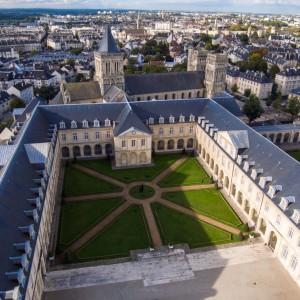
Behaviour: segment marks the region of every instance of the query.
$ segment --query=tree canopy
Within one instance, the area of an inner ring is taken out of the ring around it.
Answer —
[[[10,100],[9,108],[10,106],[10,110],[12,110],[16,108],[21,108],[26,107],[26,105],[24,101],[19,98],[15,96],[13,96],[11,102]]]
[[[300,110],[300,103],[297,97],[291,97],[288,101],[286,109],[292,116],[293,118],[299,114]]]
[[[253,94],[251,94],[246,100],[245,102],[242,110],[244,114],[248,117],[249,123],[249,124],[254,120],[258,118],[262,115],[264,111],[261,105],[259,98]]]

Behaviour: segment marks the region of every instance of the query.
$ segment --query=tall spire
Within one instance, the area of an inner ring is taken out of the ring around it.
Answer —
[[[106,25],[105,28],[105,32],[101,41],[100,46],[98,52],[106,54],[107,53],[118,53],[120,52],[114,39],[112,35],[111,30],[109,25]]]

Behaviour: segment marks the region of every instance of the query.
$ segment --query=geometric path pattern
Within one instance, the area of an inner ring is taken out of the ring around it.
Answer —
[[[106,217],[96,224],[70,245],[65,250],[60,256],[62,258],[65,253],[74,253],[116,219],[127,209],[133,204],[142,205],[152,239],[154,247],[161,247],[163,244],[151,208],[151,203],[156,202],[186,215],[190,216],[233,234],[239,234],[240,230],[203,215],[197,213],[174,203],[168,201],[162,198],[162,194],[165,192],[196,190],[212,188],[214,184],[206,184],[163,188],[157,185],[159,182],[187,160],[187,157],[182,157],[176,161],[150,182],[142,181],[126,184],[109,176],[102,174],[79,164],[73,163],[72,167],[94,177],[106,181],[123,188],[122,192],[106,193],[78,196],[64,197],[64,201],[85,201],[103,198],[122,197],[126,200],[124,203]],[[134,186],[141,185],[148,186],[154,189],[155,193],[152,197],[144,200],[138,200],[130,195],[129,190]]]

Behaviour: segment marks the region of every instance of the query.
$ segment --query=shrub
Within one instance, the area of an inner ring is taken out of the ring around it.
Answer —
[[[245,223],[242,228],[242,232],[248,232],[249,230],[248,223]]]
[[[215,182],[214,187],[215,190],[218,190],[219,189],[218,184],[219,183]]]

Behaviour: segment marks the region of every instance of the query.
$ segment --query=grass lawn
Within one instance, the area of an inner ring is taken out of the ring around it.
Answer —
[[[145,185],[144,186],[143,191],[140,191],[141,185],[135,185],[137,186],[133,186],[129,191],[129,194],[133,197],[137,199],[144,200],[142,199],[147,199],[153,197],[155,193],[155,191],[152,187]]]
[[[183,191],[173,192],[169,192],[163,193],[163,198],[169,201],[194,211],[197,213],[207,216],[232,226],[238,228],[242,223],[231,208],[219,191],[212,189],[202,189],[204,190]]]
[[[124,203],[124,199],[120,197],[112,198],[99,199],[90,201],[72,202],[67,202],[62,205],[61,210],[60,232],[59,237],[59,244],[68,245],[75,240],[81,236],[81,235],[103,219],[110,213],[123,203]]]
[[[161,181],[159,182],[159,186],[164,187],[169,187],[187,185],[206,184],[210,183],[210,179],[209,177],[201,166],[195,158],[189,158],[188,160],[181,165]]]
[[[93,260],[106,259],[129,256],[130,250],[137,249],[143,249],[149,247],[152,243],[146,220],[141,205],[132,205],[118,218],[75,253],[78,261],[89,261]]]
[[[161,235],[164,244],[172,244],[187,243],[191,249],[192,248],[215,245],[220,244],[224,244],[232,242],[231,234],[206,223],[189,216],[183,214],[179,212],[166,207],[158,203],[153,203],[151,207],[157,222]]]
[[[300,162],[300,151],[291,151],[286,153],[288,153],[288,154]]]
[[[63,193],[64,196],[72,196],[92,194],[103,193],[113,192],[117,192],[122,190],[122,188],[110,183],[96,178],[85,173],[75,169],[71,167],[66,167],[65,170],[64,188]]]
[[[125,169],[113,170],[112,171],[111,162],[105,159],[98,160],[82,161],[78,161],[78,163],[94,170],[112,177],[123,182],[128,183],[139,181],[150,181],[153,179],[165,169],[172,164],[181,157],[181,153],[173,153],[171,154],[162,154],[158,155],[158,154],[154,156],[154,161],[155,165],[151,167],[145,167]]]

